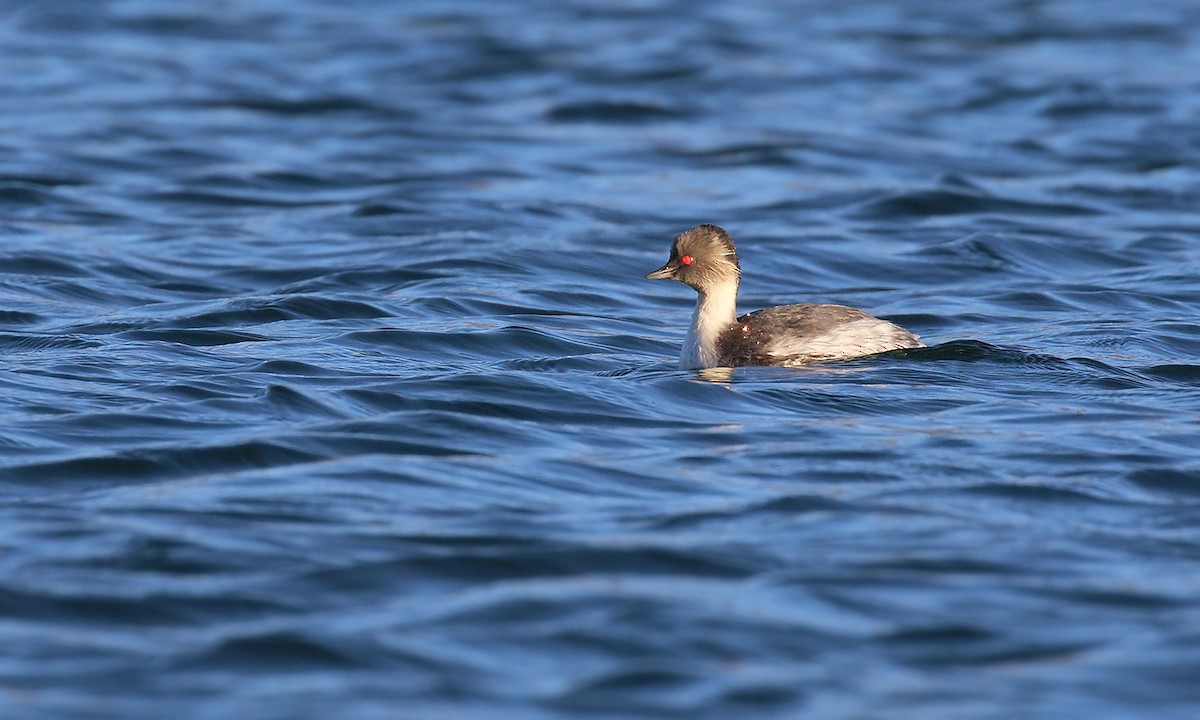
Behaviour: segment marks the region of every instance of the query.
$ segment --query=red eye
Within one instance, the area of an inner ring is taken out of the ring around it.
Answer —
[[[690,266],[694,261],[693,257],[689,255],[683,255],[681,258],[681,264]]]

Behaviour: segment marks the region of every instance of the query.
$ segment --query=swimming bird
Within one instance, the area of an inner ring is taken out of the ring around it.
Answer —
[[[732,239],[724,229],[712,224],[702,224],[675,237],[667,264],[645,276],[649,279],[675,279],[697,290],[698,297],[680,359],[680,367],[686,369],[754,365],[799,366],[823,361],[854,358],[897,349],[924,347],[919,337],[899,326],[850,307],[831,304],[796,304],[773,306],[736,317],[736,301],[741,271]]]

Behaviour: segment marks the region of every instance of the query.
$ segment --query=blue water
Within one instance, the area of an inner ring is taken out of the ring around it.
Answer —
[[[1200,4],[1187,0],[684,2],[120,2],[4,0],[0,7],[0,712],[3,719],[138,718],[1188,718],[1200,708]],[[702,221],[723,224],[737,240],[744,271],[742,311],[780,302],[844,302],[919,332],[931,348],[805,369],[743,368],[715,378],[675,368],[694,296],[684,285],[642,280],[664,261],[672,236]]]

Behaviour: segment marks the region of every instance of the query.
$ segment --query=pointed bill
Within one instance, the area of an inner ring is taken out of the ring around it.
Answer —
[[[669,263],[646,275],[646,279],[672,279],[674,270]]]

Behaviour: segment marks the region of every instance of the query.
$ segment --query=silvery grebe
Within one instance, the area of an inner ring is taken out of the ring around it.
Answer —
[[[675,279],[697,290],[698,298],[680,360],[680,368],[691,369],[753,365],[797,366],[817,362],[858,357],[896,349],[924,347],[918,336],[894,324],[849,307],[829,304],[795,304],[770,307],[737,317],[735,310],[741,270],[731,238],[721,227],[705,223],[674,238],[668,263],[647,275],[647,279]]]

